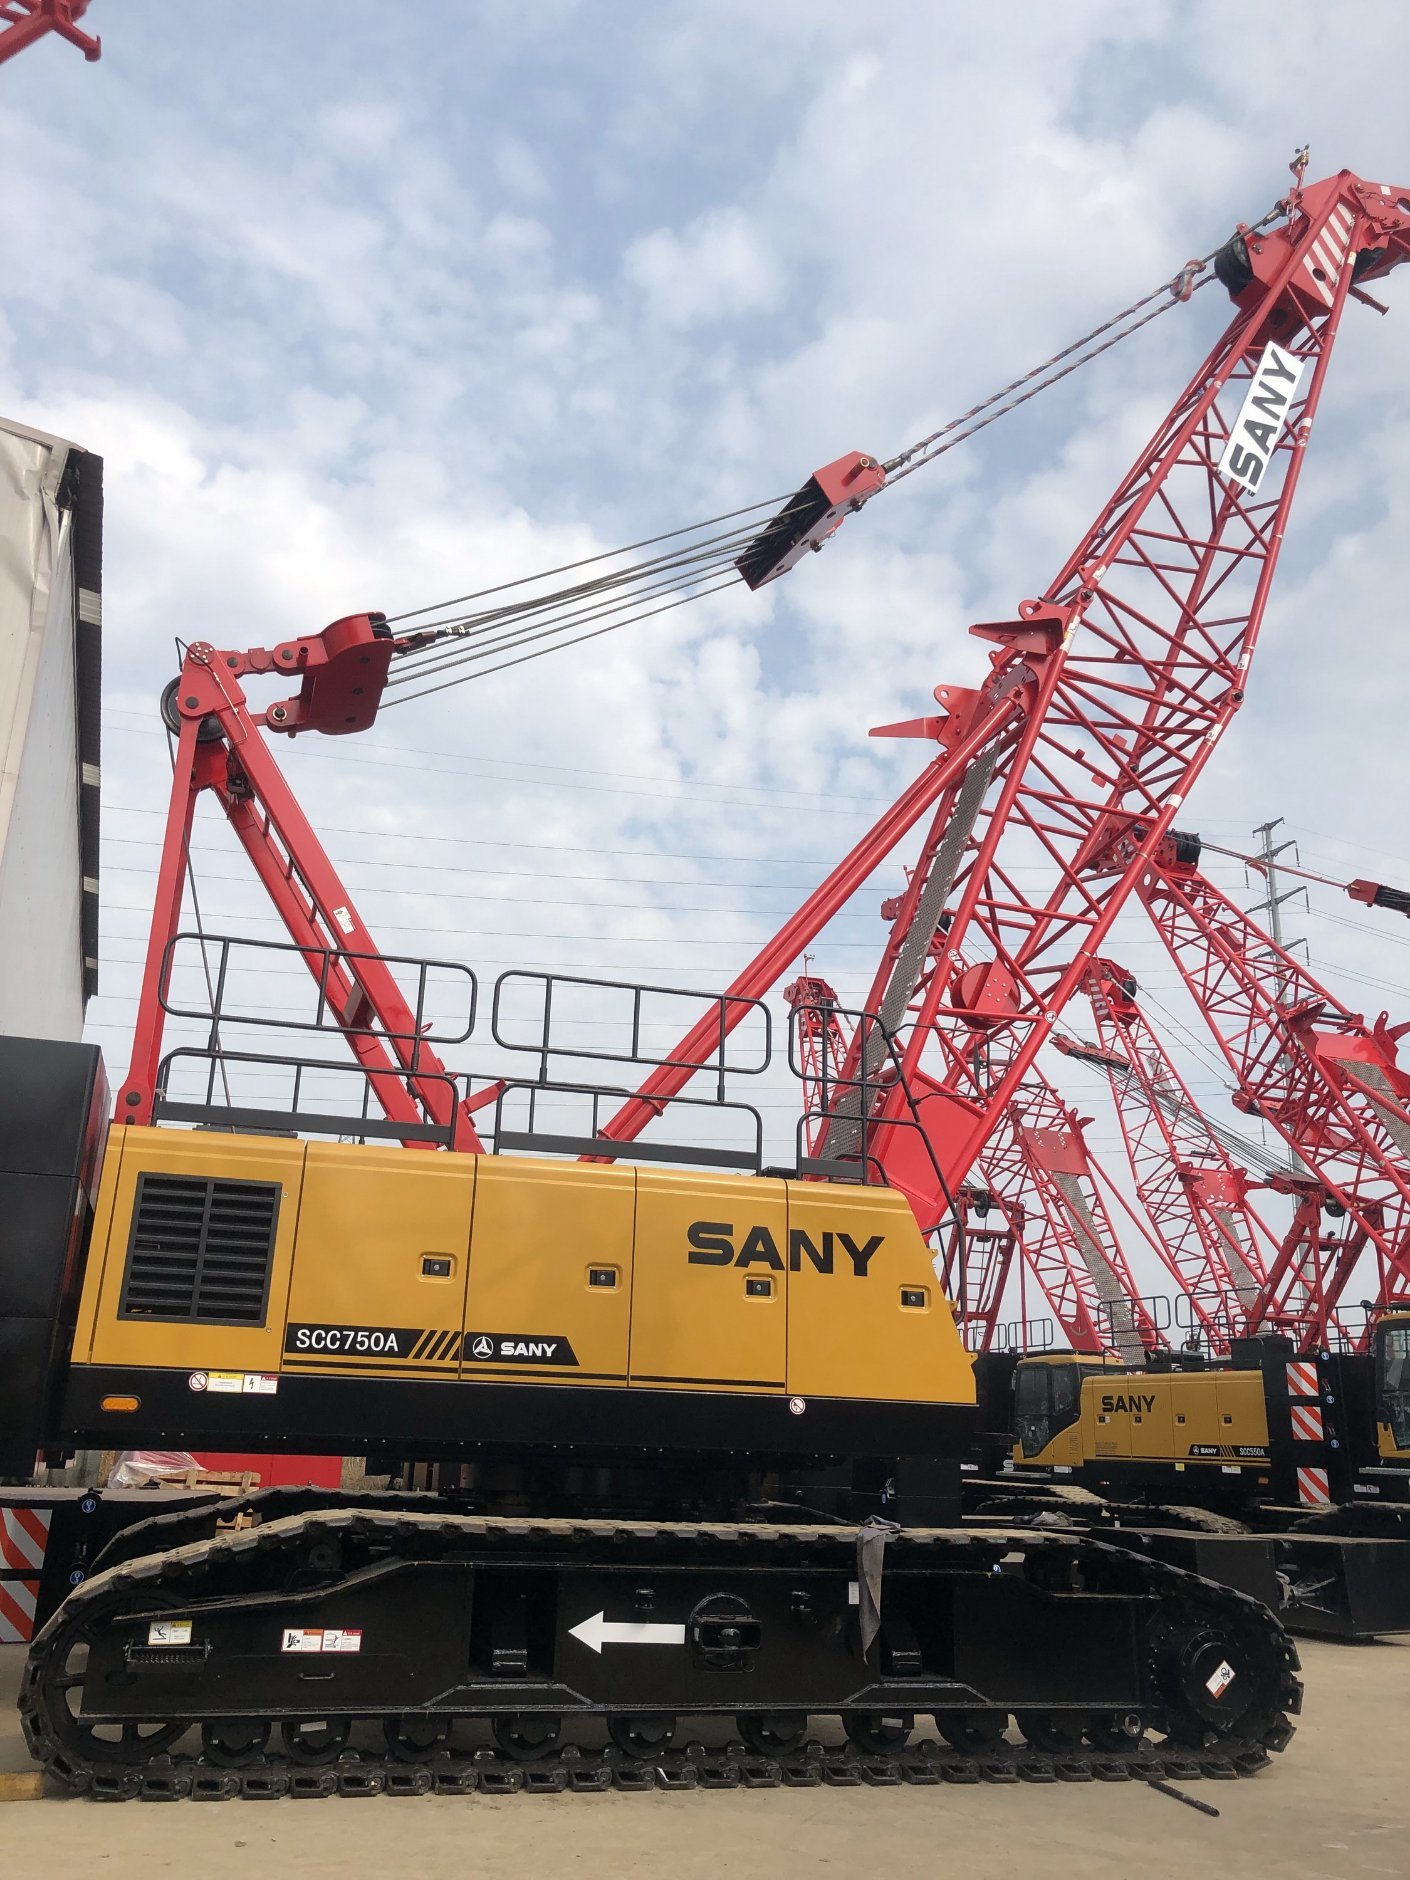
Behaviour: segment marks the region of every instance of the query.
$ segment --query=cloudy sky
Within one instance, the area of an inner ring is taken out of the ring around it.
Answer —
[[[101,64],[50,40],[0,71],[1,234],[8,261],[0,318],[0,411],[99,450],[107,462],[103,986],[90,1020],[114,1065],[124,1064],[167,765],[155,709],[180,637],[265,645],[358,609],[412,609],[794,488],[817,464],[855,447],[887,456],[1146,292],[1283,194],[1291,150],[1310,140],[1312,169],[1410,181],[1402,98],[1386,77],[1410,63],[1410,12],[1394,0],[1341,9],[1265,4],[847,4],[842,0],[597,0],[439,0],[290,6],[275,0],[94,0]],[[868,740],[868,726],[925,712],[935,683],[974,681],[984,654],[964,629],[1042,590],[1227,317],[1214,289],[870,508],[786,583],[756,598],[739,591],[390,712],[356,741],[305,740],[281,756],[388,949],[470,960],[485,978],[522,962],[707,987],[724,983],[919,766],[921,747]],[[1404,282],[1389,281],[1390,318],[1349,308],[1245,708],[1190,805],[1188,821],[1230,847],[1280,815],[1311,868],[1407,884],[1403,525],[1410,493]],[[1405,1011],[1410,928],[1318,887],[1288,917],[1318,969],[1353,1009]],[[1222,1113],[1228,1094],[1158,941],[1124,920],[1119,951],[1173,1027],[1199,1095]],[[814,965],[854,1000],[868,984],[903,855],[823,937]],[[205,823],[198,853],[205,922],[273,937],[218,826]],[[1065,1075],[1102,1148],[1115,1132],[1091,1080]],[[1238,864],[1210,871],[1252,903]]]

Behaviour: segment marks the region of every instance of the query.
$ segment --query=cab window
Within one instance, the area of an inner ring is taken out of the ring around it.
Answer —
[[[1080,1413],[1080,1375],[1076,1361],[1064,1364],[1020,1366],[1015,1375],[1015,1430],[1023,1455],[1030,1458],[1039,1455],[1061,1431],[1076,1422]]]
[[[1384,1324],[1378,1331],[1376,1340],[1377,1418],[1389,1424],[1394,1447],[1398,1450],[1410,1449],[1410,1323]]]

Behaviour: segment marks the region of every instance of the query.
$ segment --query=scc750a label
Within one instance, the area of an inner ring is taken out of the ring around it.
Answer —
[[[286,1328],[284,1348],[288,1354],[406,1358],[425,1335],[420,1329],[323,1323],[290,1323]]]

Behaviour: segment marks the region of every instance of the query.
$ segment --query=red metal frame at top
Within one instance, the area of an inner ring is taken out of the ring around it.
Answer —
[[[98,60],[101,55],[101,40],[78,29],[77,21],[87,12],[90,0],[0,0],[0,64],[5,62],[52,31],[83,51],[89,63]]]

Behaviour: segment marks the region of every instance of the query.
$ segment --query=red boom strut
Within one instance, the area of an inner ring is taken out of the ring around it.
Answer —
[[[476,1100],[459,1098],[451,1075],[421,1034],[423,1030],[274,758],[263,732],[344,734],[366,728],[375,717],[392,656],[400,647],[380,614],[341,618],[319,634],[285,642],[271,650],[219,651],[202,642],[191,645],[164,707],[178,732],[173,781],[153,910],[129,1074],[117,1092],[116,1119],[126,1123],[150,1123],[156,1105],[173,947],[180,923],[195,803],[204,789],[217,799],[295,946],[299,949],[337,1028],[345,1035],[388,1120],[403,1125],[407,1146],[429,1146],[432,1139],[471,1151],[482,1147],[470,1115]],[[251,675],[284,675],[300,680],[300,691],[258,713],[249,706],[240,680]]]

